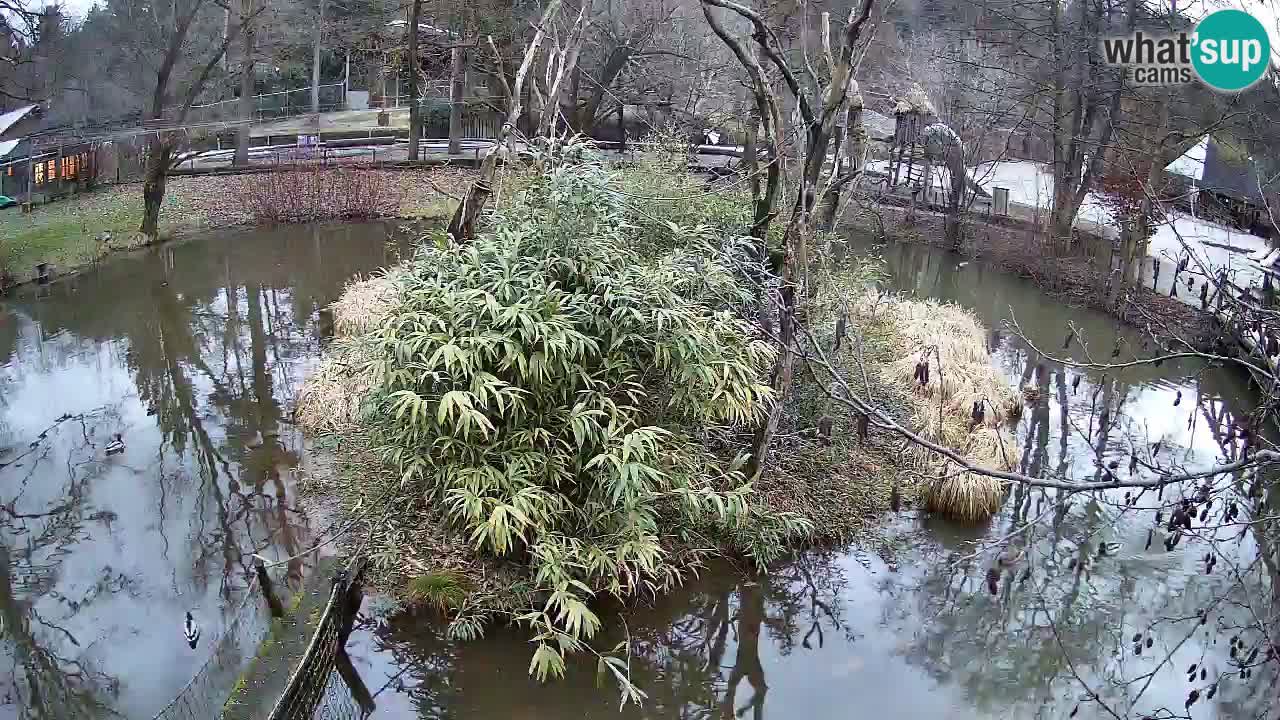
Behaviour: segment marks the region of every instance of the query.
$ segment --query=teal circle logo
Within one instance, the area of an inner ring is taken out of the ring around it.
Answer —
[[[1233,92],[1247,89],[1261,78],[1269,65],[1271,54],[1270,41],[1266,30],[1258,19],[1246,12],[1234,9],[1227,9],[1214,12],[1204,18],[1197,26],[1193,42],[1192,63],[1199,77],[1209,86],[1220,91]]]

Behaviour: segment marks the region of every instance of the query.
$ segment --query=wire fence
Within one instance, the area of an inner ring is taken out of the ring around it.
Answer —
[[[275,120],[312,112],[311,86],[253,96],[253,120],[258,121]],[[241,119],[238,97],[212,103],[192,106],[186,116],[185,121],[189,123],[223,122]],[[343,82],[318,86],[319,112],[328,112],[346,108],[346,86]],[[180,109],[176,107],[165,109],[165,119],[176,119]]]
[[[366,717],[373,709],[372,699],[345,652],[345,645],[363,596],[362,586],[365,563],[357,558],[344,570],[338,572],[334,579],[331,593],[305,652],[267,720],[343,720]]]
[[[220,716],[224,705],[245,668],[255,655],[270,626],[269,614],[256,576],[250,574],[250,580],[244,591],[244,596],[229,618],[221,635],[214,641],[211,654],[204,664],[171,702],[154,715],[152,720],[210,720]]]
[[[339,672],[335,668],[330,671],[323,692],[310,717],[314,720],[360,720],[368,716],[360,707]]]

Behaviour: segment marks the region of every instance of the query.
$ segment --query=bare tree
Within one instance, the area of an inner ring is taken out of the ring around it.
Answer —
[[[114,27],[121,44],[149,70],[149,99],[144,117],[158,128],[149,141],[143,185],[144,212],[139,231],[151,242],[158,238],[160,213],[165,194],[166,181],[184,132],[176,128],[185,122],[191,108],[216,72],[229,46],[241,33],[242,23],[251,21],[264,7],[259,7],[238,22],[224,37],[220,27],[223,19],[217,5],[207,0],[179,0],[164,8],[142,0],[135,0],[129,4],[110,7]],[[169,102],[176,99],[178,103],[172,110],[167,110]]]
[[[248,165],[249,158],[250,125],[255,118],[254,96],[255,84],[255,40],[254,22],[250,19],[255,17],[255,0],[241,0],[239,21],[242,37],[242,53],[240,67],[238,114],[242,124],[237,128],[237,143],[233,164],[238,165]],[[230,17],[228,9],[227,24]]]
[[[313,48],[311,82],[311,112],[317,115],[320,111],[319,91],[320,83],[320,65],[322,45],[324,36],[326,4],[328,0],[319,0],[318,12],[316,22]]]
[[[545,36],[560,7],[560,0],[549,1],[524,52],[522,61],[512,83],[508,82],[506,74],[500,71],[497,74],[507,101],[507,113],[494,144],[486,154],[481,164],[479,176],[471,185],[456,209],[446,233],[456,242],[467,242],[474,237],[476,223],[491,195],[500,156],[507,151],[508,141],[515,132],[522,107],[521,100],[525,81],[534,63]],[[501,56],[493,39],[490,35],[487,40],[500,69],[503,65]]]
[[[419,93],[420,69],[418,36],[422,4],[422,0],[411,0],[409,4],[408,21],[406,25],[406,41],[408,52],[410,116],[408,158],[413,161],[419,160],[419,144],[422,131],[421,111]]]
[[[781,117],[777,97],[765,78],[760,58],[749,52],[716,21],[708,5],[729,10],[750,23],[755,47],[781,78],[796,105],[802,124],[797,130],[804,142],[797,193],[784,234],[784,253],[778,291],[778,325],[781,350],[774,374],[776,403],[767,421],[757,430],[748,475],[759,475],[768,454],[792,381],[795,360],[794,341],[797,293],[804,292],[810,240],[814,229],[811,216],[822,192],[821,178],[838,116],[846,111],[851,92],[856,98],[857,84],[854,75],[856,51],[863,28],[869,20],[874,0],[864,0],[860,9],[850,10],[839,49],[832,53],[829,41],[825,44],[823,54],[826,64],[825,86],[816,73],[811,72],[815,94],[812,100],[784,56],[778,35],[759,12],[730,0],[702,0],[704,12],[715,33],[726,43],[747,70],[762,117],[770,117],[765,137],[771,137],[774,151],[769,160],[772,167],[779,163]],[[829,15],[822,14],[823,37],[829,37]],[[757,205],[756,225],[762,225],[761,208]],[[752,234],[764,237],[755,227]]]

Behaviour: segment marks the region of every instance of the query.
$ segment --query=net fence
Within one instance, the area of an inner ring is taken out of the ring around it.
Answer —
[[[305,652],[270,715],[268,720],[343,720],[367,717],[372,710],[372,701],[345,653],[344,646],[362,597],[361,585],[364,565],[354,561],[351,566],[335,575],[330,595]],[[363,703],[356,698],[357,688],[364,696]]]
[[[237,606],[228,617],[226,626],[214,642],[210,656],[181,691],[163,708],[151,720],[210,720],[220,716],[224,705],[245,668],[254,656],[270,625],[269,613],[256,577],[250,573],[250,579]]]
[[[367,717],[355,700],[339,672],[334,668],[329,673],[323,692],[310,717],[316,720],[358,720]]]
[[[274,120],[312,112],[311,86],[282,91],[253,96],[253,120],[258,121]],[[212,103],[192,106],[186,115],[185,121],[191,123],[223,122],[240,119],[239,99],[234,98]],[[342,82],[318,86],[319,113],[344,109],[346,102],[346,87]],[[180,108],[168,108],[165,112],[166,118],[177,118]]]

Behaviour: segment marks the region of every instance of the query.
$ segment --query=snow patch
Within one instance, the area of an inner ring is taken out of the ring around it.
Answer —
[[[1206,270],[1211,275],[1225,269],[1229,280],[1241,287],[1261,286],[1263,275],[1262,269],[1254,257],[1266,258],[1271,252],[1266,240],[1242,231],[1193,217],[1175,211],[1170,213],[1169,219],[1157,227],[1148,247],[1148,256],[1161,259],[1166,265],[1176,265],[1177,260],[1189,253],[1193,259],[1189,265],[1197,275]],[[1172,272],[1162,273],[1159,291],[1167,295]]]
[[[30,112],[35,109],[38,105],[29,105],[1,114],[0,115],[0,134],[4,133],[12,126],[22,119]]]
[[[1200,142],[1181,156],[1170,163],[1165,167],[1166,171],[1193,179],[1202,182],[1209,139],[1207,134]]]
[[[971,176],[988,192],[997,187],[1008,188],[1010,202],[1040,209],[1047,213],[1053,204],[1054,183],[1051,169],[1045,165],[1031,161],[1005,161],[984,163],[971,169]],[[1115,218],[1096,193],[1088,193],[1077,216],[1077,223],[1083,220],[1108,228],[1115,226]]]

